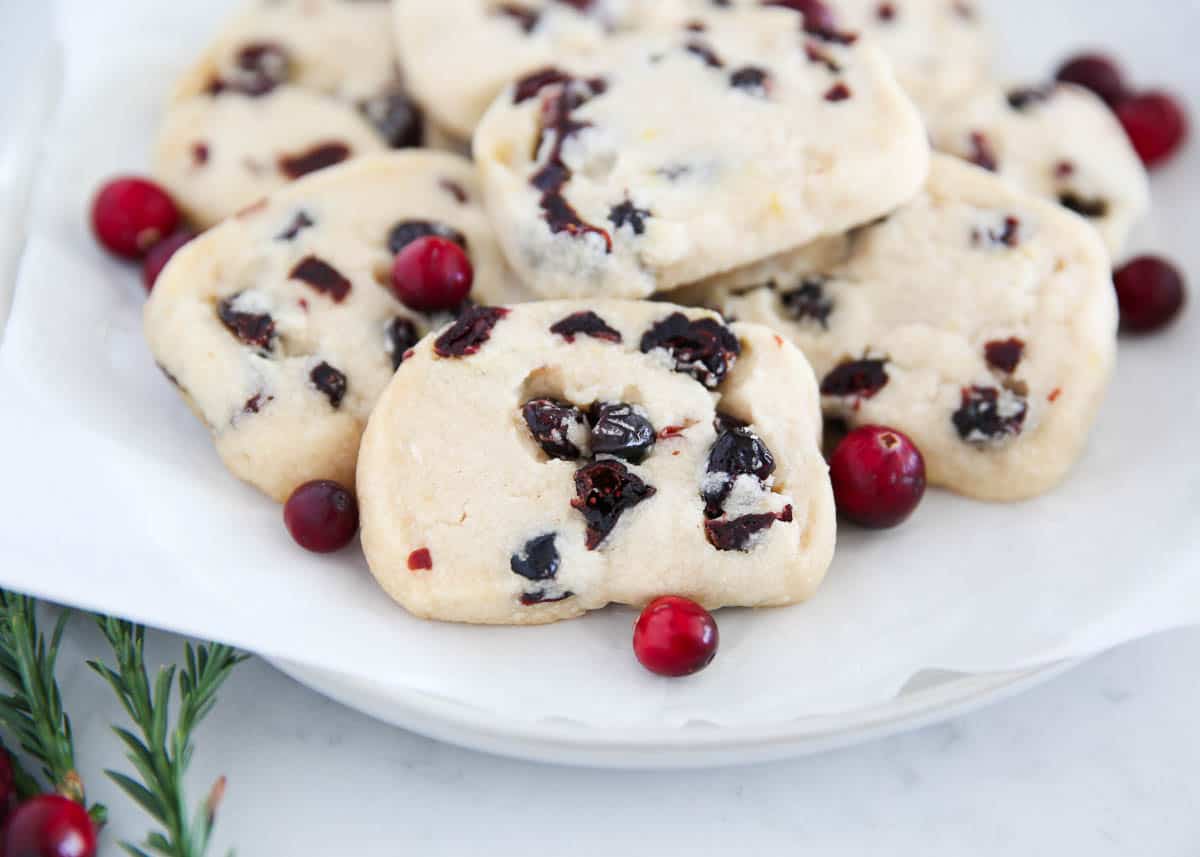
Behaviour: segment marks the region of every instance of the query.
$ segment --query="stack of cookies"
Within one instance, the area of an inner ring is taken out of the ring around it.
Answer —
[[[532,624],[567,619],[612,603],[640,605],[669,592],[712,607],[796,604],[815,592],[833,559],[837,515],[821,438],[828,426],[887,425],[922,451],[931,484],[980,500],[1022,501],[1054,488],[1078,459],[1114,368],[1117,322],[1110,261],[1148,205],[1146,172],[1102,100],[1077,86],[1017,87],[994,80],[984,18],[968,0],[392,0],[255,0],[230,24],[180,85],[163,119],[155,172],[194,223],[208,229],[169,262],[146,308],[146,334],[159,365],[207,427],[229,471],[281,503],[312,480],[332,480],[358,496],[366,558],[385,590],[415,615],[473,623]]]

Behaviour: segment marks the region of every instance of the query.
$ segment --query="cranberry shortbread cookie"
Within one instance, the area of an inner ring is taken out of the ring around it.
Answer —
[[[386,0],[250,0],[179,83],[160,130],[155,157],[155,173],[197,225],[209,226],[292,179],[362,154],[420,145],[426,133],[422,115],[401,84],[392,41],[390,7]]]
[[[939,117],[958,99],[980,86],[992,75],[993,35],[976,0],[766,0],[781,6],[809,12],[807,26],[809,30],[857,34],[873,40],[887,55],[901,84],[916,103],[927,120]],[[739,6],[762,5],[763,0],[737,0]]]
[[[688,294],[740,319],[768,324],[799,346],[817,370],[825,413],[853,425],[880,424],[904,431],[925,455],[930,482],[978,499],[1021,500],[1048,491],[1061,481],[1080,454],[1108,384],[1115,357],[1117,317],[1107,255],[1096,231],[1067,211],[985,171],[948,156],[935,156],[931,178],[922,194],[881,222],[855,231],[845,243],[842,262],[833,265],[802,252],[778,258],[771,278],[761,279],[762,270],[726,274]]]
[[[478,307],[418,346],[381,397],[364,437],[358,474],[363,546],[372,570],[385,590],[409,611],[424,618],[490,624],[540,624],[570,618],[612,603],[640,605],[665,592],[688,596],[709,607],[789,605],[811,596],[825,574],[834,548],[835,514],[826,465],[819,451],[821,416],[815,377],[801,353],[762,325],[726,324],[714,313],[652,302],[602,301],[530,303],[505,309]]]
[[[158,281],[145,310],[145,330],[151,350],[161,367],[212,433],[220,456],[233,473],[281,502],[305,481],[326,477],[352,487],[360,435],[376,399],[406,355],[426,331],[450,316],[430,317],[405,309],[389,288],[393,255],[416,238],[435,234],[458,242],[468,253],[475,270],[473,300],[500,303],[523,297],[497,247],[481,205],[474,170],[467,160],[445,153],[412,151],[364,157],[289,186],[194,240],[174,257]]]
[[[918,112],[896,82],[883,55],[866,43],[805,33],[793,11],[767,8],[714,14],[666,32],[612,40],[603,55],[564,63],[521,77],[499,97],[477,129],[474,145],[490,212],[509,262],[535,292],[547,297],[645,297],[870,221],[903,203],[919,190],[928,170],[929,146]]]
[[[978,91],[930,124],[935,147],[995,172],[1034,193],[1053,199],[1092,222],[1098,229],[1113,257],[1119,256],[1134,225],[1149,211],[1150,197],[1147,173],[1119,122],[1099,96],[1068,83],[1038,87],[988,87]]]

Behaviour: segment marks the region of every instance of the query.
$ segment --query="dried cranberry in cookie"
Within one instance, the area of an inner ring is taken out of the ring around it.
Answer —
[[[398,83],[388,3],[353,0],[248,0],[178,84],[162,125],[155,156],[155,172],[198,226],[210,226],[294,179],[341,163],[356,155],[420,145],[426,134],[422,113]]]
[[[816,380],[800,351],[759,325],[725,324],[710,312],[657,303],[609,301],[527,303],[509,307],[478,351],[467,357],[445,358],[433,336],[414,347],[373,410],[360,452],[357,487],[362,508],[364,548],[373,573],[389,594],[416,616],[477,623],[534,624],[569,618],[615,603],[640,605],[669,590],[711,607],[784,605],[806,599],[818,585],[831,558],[835,515],[829,481],[818,443],[821,419]],[[664,318],[676,316],[682,328],[716,325],[736,344],[740,357],[728,366],[719,390],[709,389],[660,355],[642,351],[641,336]],[[419,548],[437,557],[435,566],[416,575],[407,560]],[[579,321],[573,342],[561,333],[563,320]],[[599,319],[607,336],[591,335]]]
[[[566,460],[575,460],[583,457],[589,448],[590,430],[586,416],[580,409],[570,404],[545,398],[528,401],[521,409],[522,415],[533,438],[545,453],[552,458]]]
[[[435,331],[446,337],[456,324],[447,313],[428,314],[406,308],[390,290],[390,276],[399,224],[419,224],[456,237],[455,252],[466,253],[480,278],[474,289],[477,299],[501,304],[524,296],[503,261],[480,203],[473,167],[465,159],[446,154],[413,151],[369,156],[289,185],[240,216],[198,236],[179,251],[159,279],[146,308],[145,331],[155,358],[186,392],[191,405],[212,431],[220,456],[231,471],[281,502],[300,484],[314,479],[332,479],[352,490],[359,439],[377,397],[423,336]],[[463,348],[483,342],[481,326],[463,321],[470,328],[460,340]],[[468,196],[463,202],[443,188],[450,181]],[[477,307],[460,315],[476,319],[489,312]]]
[[[1132,227],[1145,215],[1149,206],[1149,189],[1144,168],[1110,109],[1094,94],[1069,83],[1048,87],[984,87],[962,101],[958,107],[937,116],[929,125],[934,147],[992,170],[1029,191],[1057,202],[1083,217],[1099,230],[1113,256],[1120,255]]]
[[[885,220],[855,231],[839,249],[809,248],[721,276],[688,290],[688,297],[744,321],[768,324],[801,348],[819,373],[825,415],[853,427],[886,426],[909,437],[924,456],[929,483],[987,500],[1024,500],[1050,490],[1064,478],[1081,452],[1109,382],[1115,354],[1116,310],[1107,254],[1095,229],[1077,216],[990,173],[948,156],[937,156],[925,190]],[[816,278],[822,283],[820,297],[835,306],[821,326],[806,313],[797,314],[784,284]]]
[[[567,53],[517,79],[493,104],[475,132],[474,151],[484,181],[487,204],[510,264],[543,297],[645,297],[879,217],[915,193],[927,169],[928,142],[917,112],[896,83],[883,57],[868,42],[818,42],[828,62],[813,62],[805,49],[815,38],[796,26],[794,11],[757,7],[701,10],[693,18],[714,22],[702,35],[675,26],[614,40],[600,53]],[[663,104],[687,103],[687,110],[663,110]]]

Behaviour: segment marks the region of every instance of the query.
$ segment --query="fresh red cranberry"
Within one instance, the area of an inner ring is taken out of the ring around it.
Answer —
[[[92,212],[93,227],[99,241],[110,251],[119,256],[133,259],[140,258],[156,244],[176,229],[180,220],[178,209],[168,194],[156,184],[148,180],[134,177],[126,177],[113,180],[103,186],[94,201]]]
[[[445,237],[427,236],[412,242],[402,249],[395,259],[392,274],[393,289],[399,299],[410,309],[423,312],[448,311],[460,306],[470,292],[474,276],[472,264],[461,246]]]
[[[0,745],[0,824],[7,817],[9,809],[16,797],[15,779],[11,759],[6,750]]]
[[[633,640],[634,651],[641,664],[650,671],[662,676],[679,677],[694,674],[708,666],[716,656],[719,640],[719,631],[714,617],[696,602],[679,596],[663,596],[652,601],[642,612],[635,626]]]
[[[1114,273],[1114,280],[1120,311],[1121,326],[1125,330],[1135,332],[1152,332],[1165,326],[1177,316],[1185,302],[1186,292],[1184,278],[1177,268],[1162,258],[1151,256],[1141,256],[1125,264]]]
[[[852,522],[873,529],[883,529],[897,526],[909,517],[921,501],[926,487],[925,466],[921,453],[907,436],[890,428],[875,426],[864,426],[853,431],[844,438],[835,451],[830,464],[831,477],[838,511]]]
[[[70,799],[57,795],[41,795],[19,805],[10,818],[6,827],[3,840],[5,857],[94,857],[97,848],[96,831],[85,809]]]
[[[1056,74],[1056,79],[1063,82],[1079,85],[1092,91],[1110,105],[1114,106],[1125,98],[1127,93],[1122,71],[1113,59],[1101,54],[1089,53],[1072,57],[1059,68]]]
[[[346,489],[334,481],[320,480],[307,483],[297,488],[289,498],[284,508],[285,523],[294,540],[302,547],[315,553],[331,553],[342,549],[352,541],[359,527],[359,513],[356,498]]]
[[[162,271],[175,253],[195,237],[195,233],[185,228],[178,230],[154,245],[147,253],[142,265],[143,282],[147,292],[152,291],[157,280]]]
[[[1170,94],[1156,91],[1129,97],[1116,106],[1116,113],[1135,149],[1147,167],[1155,167],[1162,164],[1175,154],[1188,135],[1188,120],[1183,108]]]

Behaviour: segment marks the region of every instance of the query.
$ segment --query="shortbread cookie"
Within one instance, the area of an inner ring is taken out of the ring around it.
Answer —
[[[768,324],[798,345],[817,369],[826,414],[854,425],[884,424],[909,434],[924,454],[930,482],[982,500],[1020,500],[1048,491],[1062,480],[1082,450],[1114,365],[1117,317],[1106,252],[1095,230],[1068,212],[978,168],[945,156],[936,156],[930,180],[920,196],[884,220],[850,235],[841,264],[824,266],[802,253],[776,259],[772,279],[734,271],[700,287],[701,299],[737,319]]]
[[[992,38],[978,2],[971,0],[828,0],[827,4],[838,29],[859,33],[873,40],[887,55],[903,88],[916,103],[928,122],[939,118],[961,97],[979,87],[992,74]]]
[[[800,31],[795,14],[781,8],[718,13],[719,27],[698,18],[687,28],[611,41],[604,55],[544,69],[518,80],[499,97],[477,129],[473,149],[482,174],[488,206],[509,262],[535,292],[547,297],[645,297],[866,222],[896,207],[917,192],[927,173],[929,146],[918,112],[897,85],[882,55],[869,45],[818,38]]]
[[[1101,99],[1083,88],[1067,84],[1035,88],[984,88],[930,124],[934,146],[997,173],[1030,191],[1055,200],[1089,220],[1099,230],[1112,256],[1119,256],[1134,225],[1148,212],[1150,201],[1147,173],[1118,121]]]
[[[835,516],[827,470],[818,447],[821,418],[815,378],[800,352],[763,326],[724,323],[711,312],[642,301],[536,302],[506,309],[478,308],[420,344],[380,399],[364,437],[358,479],[364,549],[375,576],[391,596],[416,616],[473,623],[536,624],[571,618],[614,602],[639,605],[665,593],[689,596],[709,607],[795,604],[811,595],[825,574],[834,546]]]
[[[384,0],[250,0],[179,83],[160,130],[155,160],[155,172],[198,226],[209,226],[299,175],[342,162],[355,155],[420,145],[427,135],[421,112],[402,87],[391,40],[390,5]]]
[[[438,123],[460,138],[469,139],[482,115],[499,92],[512,80],[532,70],[555,62],[561,57],[576,56],[596,50],[612,32],[639,27],[647,17],[657,17],[658,1],[636,0],[521,0],[512,3],[495,0],[393,0],[396,36],[406,80],[417,99]]]
[[[182,101],[167,112],[157,144],[154,172],[193,223],[203,227],[211,226],[294,180],[358,156],[388,151],[367,119],[340,101],[298,87],[282,86],[261,97],[230,93],[214,97],[202,96]]]
[[[449,316],[432,318],[406,309],[389,289],[392,256],[413,239],[432,234],[450,238],[465,247],[476,271],[473,301],[501,303],[522,297],[498,250],[481,206],[474,170],[467,160],[447,154],[415,151],[368,156],[286,187],[267,200],[200,236],[176,255],[160,277],[145,310],[145,331],[155,359],[212,432],[220,456],[233,473],[280,502],[305,481],[327,477],[352,487],[360,436],[374,402],[408,352],[429,328],[445,321]]]

